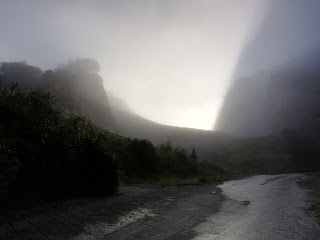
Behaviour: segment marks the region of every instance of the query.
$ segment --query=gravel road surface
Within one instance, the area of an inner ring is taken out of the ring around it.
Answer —
[[[209,217],[205,221],[194,228],[198,235],[195,239],[207,239],[224,240],[228,239],[251,240],[271,240],[290,240],[299,239],[308,240],[316,240],[320,239],[320,229],[313,216],[311,211],[307,210],[312,202],[312,189],[305,188],[305,183],[312,182],[312,179],[301,174],[292,174],[275,176],[265,175],[256,176],[240,180],[226,182],[219,186],[226,198],[219,212]]]
[[[288,174],[284,175],[260,175],[238,180],[230,181],[220,185],[214,184],[179,186],[160,188],[150,185],[134,185],[122,187],[119,195],[105,198],[90,198],[44,205],[38,207],[7,212],[0,217],[0,239],[23,239],[38,240],[70,239],[77,240],[86,239],[90,240],[105,239],[210,239],[220,240],[233,239],[269,239],[320,239],[320,228],[309,208],[311,203],[320,198],[319,193],[320,180],[301,174]]]

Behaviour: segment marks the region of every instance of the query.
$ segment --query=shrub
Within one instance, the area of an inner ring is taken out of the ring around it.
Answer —
[[[126,146],[123,152],[120,156],[121,161],[123,169],[128,177],[141,177],[143,178],[148,176],[153,175],[156,170],[157,166],[157,158],[156,149],[150,141],[146,140],[142,140],[134,139]]]
[[[55,109],[52,96],[47,93],[36,91],[25,93],[17,92],[15,86],[10,89],[0,88],[0,167],[0,192],[3,197],[15,196],[30,192],[34,192],[48,196],[60,197],[101,195],[112,194],[118,189],[119,165],[113,154],[108,150],[105,144],[108,133],[95,126],[89,121],[84,118],[70,114],[63,114]]]

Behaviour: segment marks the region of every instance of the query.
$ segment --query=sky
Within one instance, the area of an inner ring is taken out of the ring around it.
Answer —
[[[246,43],[256,31],[266,12],[268,0],[112,0],[71,0],[67,1],[33,0],[0,0],[0,27],[1,31],[0,44],[0,61],[18,61],[25,60],[31,65],[39,66],[44,70],[53,68],[72,59],[89,57],[98,60],[101,66],[101,72],[106,90],[125,100],[132,110],[144,117],[159,123],[176,126],[204,129],[211,129],[221,106],[235,68]]]

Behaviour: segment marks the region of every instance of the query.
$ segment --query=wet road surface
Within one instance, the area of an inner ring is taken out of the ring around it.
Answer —
[[[0,216],[0,239],[10,239],[19,240],[23,239],[38,240],[61,240],[65,239],[80,240],[115,239],[113,240],[130,239],[156,239],[192,239],[196,234],[192,228],[201,222],[207,217],[217,212],[221,204],[224,200],[220,189],[216,187],[217,183],[200,185],[176,186],[161,188],[151,185],[134,185],[122,187],[119,195],[110,197],[82,199],[52,204],[45,205],[33,208],[16,211],[11,211],[5,216]]]
[[[315,199],[320,199],[320,196],[312,196],[308,189],[316,189],[319,193],[320,179],[318,185],[302,174],[292,174],[288,175],[261,175],[239,180],[230,181],[218,186],[214,184],[179,186],[160,188],[150,185],[135,185],[122,187],[119,195],[110,197],[81,199],[39,206],[34,208],[8,212],[5,216],[0,216],[0,239],[17,239],[43,240],[70,239],[76,240],[121,239],[209,239],[221,240],[232,239],[244,239],[249,240],[270,239],[320,239],[320,229],[308,208]],[[297,182],[309,183],[301,187]]]
[[[277,239],[281,240],[306,239],[315,240],[320,239],[320,230],[319,226],[311,216],[311,212],[306,210],[306,203],[309,197],[306,190],[298,186],[297,182],[302,181],[307,177],[301,174],[291,174],[289,175],[267,176],[256,176],[236,181],[227,182],[219,186],[222,190],[227,199],[223,204],[219,212],[209,217],[205,221],[194,228],[198,235],[195,239],[205,239],[224,240],[229,239],[250,240]]]

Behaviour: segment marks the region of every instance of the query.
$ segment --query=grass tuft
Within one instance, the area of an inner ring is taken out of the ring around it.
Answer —
[[[311,209],[312,210],[315,212],[317,219],[318,224],[320,225],[320,202],[316,202],[318,203],[312,204]]]

